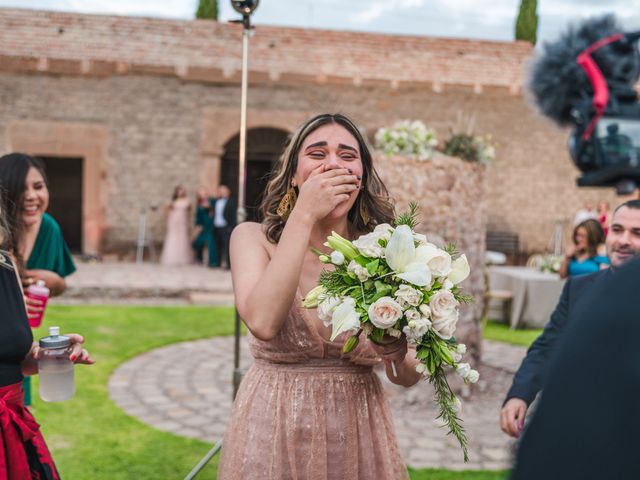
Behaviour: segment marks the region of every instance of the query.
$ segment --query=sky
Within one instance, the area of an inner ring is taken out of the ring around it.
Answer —
[[[323,28],[395,34],[421,35],[496,40],[513,40],[515,19],[521,0],[262,0],[252,18],[254,25],[276,25],[309,28]],[[198,0],[0,0],[0,7],[16,7],[103,14],[132,15],[184,19],[193,19]],[[539,23],[538,32],[539,43],[555,40],[568,24],[590,16],[611,13],[615,13],[626,29],[640,31],[640,0],[540,0],[538,4]],[[229,0],[218,0],[221,22],[238,17],[232,8]]]

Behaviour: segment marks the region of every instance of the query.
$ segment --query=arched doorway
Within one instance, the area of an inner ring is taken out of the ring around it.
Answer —
[[[288,132],[279,129],[269,128],[254,128],[247,131],[246,178],[246,190],[245,194],[247,215],[247,221],[259,221],[258,208],[271,172],[283,149],[288,137]],[[222,157],[220,178],[222,184],[228,185],[235,194],[238,188],[238,181],[239,135],[236,135],[224,145],[224,152]]]

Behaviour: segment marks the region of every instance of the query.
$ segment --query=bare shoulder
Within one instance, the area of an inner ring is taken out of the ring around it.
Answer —
[[[245,246],[257,246],[259,245],[268,250],[269,243],[264,231],[263,225],[256,222],[244,222],[237,225],[233,230],[231,237],[231,243],[236,245]]]
[[[232,238],[243,238],[248,237],[252,238],[261,237],[265,237],[261,223],[253,222],[244,222],[239,224],[233,229]]]

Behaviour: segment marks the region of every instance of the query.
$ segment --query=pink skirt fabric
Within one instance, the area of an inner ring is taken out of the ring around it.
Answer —
[[[244,377],[235,402],[231,421],[224,438],[218,476],[220,480],[256,479],[273,480],[327,480],[342,479],[357,480],[397,480],[408,479],[408,474],[398,450],[390,410],[380,382],[371,366],[357,365],[347,360],[326,358],[290,364],[257,360]]]

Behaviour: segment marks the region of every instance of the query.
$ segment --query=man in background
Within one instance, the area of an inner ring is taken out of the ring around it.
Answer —
[[[235,200],[231,196],[231,191],[227,185],[219,185],[216,198],[213,204],[213,231],[219,251],[220,265],[224,269],[230,269],[229,252],[229,242],[232,231],[236,224],[236,219],[237,209]]]

